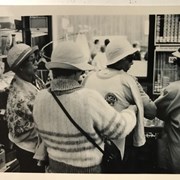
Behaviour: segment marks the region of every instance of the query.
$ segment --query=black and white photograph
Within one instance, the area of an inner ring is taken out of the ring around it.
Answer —
[[[177,9],[159,10],[139,8],[141,12],[135,7],[128,8],[114,7],[114,13],[112,7],[99,7],[89,10],[85,6],[83,11],[80,7],[74,7],[75,12],[72,11],[73,7],[58,7],[48,7],[42,6],[42,12],[37,12],[38,6],[33,7],[35,12],[31,13],[31,7],[22,7],[22,14],[15,7],[5,15],[0,13],[0,174],[29,174],[61,174],[122,175],[142,174],[151,175],[174,175],[180,173],[180,14]]]

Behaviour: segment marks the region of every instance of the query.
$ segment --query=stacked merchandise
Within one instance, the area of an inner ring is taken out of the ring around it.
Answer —
[[[170,15],[166,14],[168,15],[157,15],[156,22],[156,33],[155,40],[156,44],[171,43],[180,43],[180,15]]]
[[[172,52],[176,51],[179,48],[180,44],[180,15],[164,14],[166,15],[156,15],[155,18],[155,29],[154,46],[155,50],[154,55],[154,64],[153,85],[153,94],[159,95],[164,87],[166,87],[169,83],[177,80],[178,79],[176,71],[177,71],[177,65],[174,64],[174,58],[176,57],[173,57]]]
[[[163,88],[170,84],[169,83],[174,81],[178,79],[176,71],[177,71],[177,65],[174,65],[173,60],[174,58],[171,53],[174,51],[156,51],[155,69],[154,70],[155,74],[154,79],[154,94],[159,94]]]

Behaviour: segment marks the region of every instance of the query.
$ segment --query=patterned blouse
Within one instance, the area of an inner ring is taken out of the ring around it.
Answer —
[[[9,94],[7,102],[6,113],[6,118],[8,122],[9,134],[10,140],[14,142],[16,144],[23,142],[33,141],[35,142],[37,138],[37,133],[34,127],[34,123],[32,113],[35,97],[40,89],[45,88],[44,84],[43,83],[38,77],[35,77],[34,85],[22,79],[16,75],[15,76],[12,81],[9,90]]]

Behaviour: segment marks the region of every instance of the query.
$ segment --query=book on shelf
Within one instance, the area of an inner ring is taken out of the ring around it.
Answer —
[[[178,23],[178,43],[180,43],[180,20]]]
[[[170,54],[173,52],[169,51],[161,52],[163,51],[157,51],[156,54],[155,58],[154,71],[154,80],[153,89],[154,93],[155,93],[159,94],[163,88],[169,85],[169,83],[177,80],[177,65],[174,65],[172,60],[169,60],[173,58],[174,57]]]
[[[178,15],[172,15],[166,14],[168,15],[157,15],[156,18],[156,40],[155,42],[159,44],[160,43],[171,43],[171,44],[175,43],[179,43],[180,41],[180,35],[179,33],[180,29],[179,24],[180,20],[180,16]]]

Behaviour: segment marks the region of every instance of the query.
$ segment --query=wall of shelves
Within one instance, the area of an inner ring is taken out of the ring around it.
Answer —
[[[177,43],[178,45],[180,42],[180,30],[179,32],[180,26],[180,15],[171,15],[168,14],[164,15],[156,15],[155,26],[155,43],[158,44],[164,44],[168,43],[173,44]]]
[[[175,52],[173,51],[159,51],[155,50],[154,58],[155,56],[154,67],[153,84],[153,93],[155,94],[159,94],[163,88],[170,84],[169,83],[174,81],[178,79],[176,72],[177,70],[177,65],[174,65],[173,59],[175,58],[172,56],[172,52]]]
[[[154,15],[154,17],[150,20],[155,22],[151,22],[151,25],[155,25],[153,27],[154,32],[152,33],[154,37],[150,37],[154,39],[149,39],[150,41],[150,47],[149,52],[153,54],[154,55],[151,55],[153,67],[153,72],[152,70],[153,75],[152,80],[152,94],[155,95],[160,95],[162,89],[168,85],[172,82],[178,80],[177,71],[177,65],[174,64],[175,57],[171,53],[175,51],[180,47],[180,15],[170,14],[166,14],[164,15]]]

